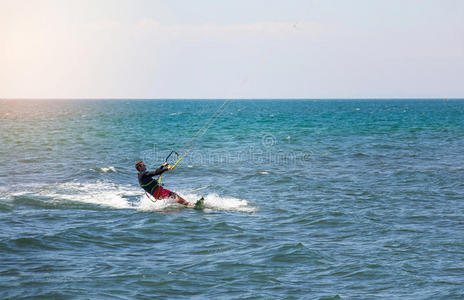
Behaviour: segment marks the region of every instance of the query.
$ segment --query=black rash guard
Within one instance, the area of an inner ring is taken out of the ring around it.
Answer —
[[[158,185],[158,184],[157,180],[153,179],[154,176],[160,175],[166,171],[168,170],[168,168],[163,166],[160,167],[154,171],[146,171],[142,173],[139,172],[138,176],[138,180],[141,187],[147,192],[151,194],[154,192]]]

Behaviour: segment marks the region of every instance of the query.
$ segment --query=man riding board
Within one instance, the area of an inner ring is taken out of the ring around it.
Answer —
[[[141,187],[148,193],[157,199],[164,199],[171,198],[176,199],[177,203],[182,204],[188,206],[195,206],[195,204],[187,201],[174,192],[168,190],[158,185],[157,179],[153,179],[154,176],[158,176],[167,171],[171,169],[167,162],[163,163],[163,165],[154,171],[147,171],[146,166],[142,161],[138,161],[135,166],[138,172],[138,180]]]

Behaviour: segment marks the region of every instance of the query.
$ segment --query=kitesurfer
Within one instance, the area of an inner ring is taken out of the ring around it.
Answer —
[[[152,178],[155,176],[158,176],[167,171],[170,170],[170,166],[166,162],[160,167],[154,171],[147,171],[146,166],[142,161],[138,161],[135,166],[138,172],[138,180],[141,187],[148,193],[157,199],[162,199],[171,198],[176,199],[177,203],[182,204],[188,206],[194,206],[195,204],[187,201],[174,192],[163,188],[164,187],[159,186],[157,180]]]

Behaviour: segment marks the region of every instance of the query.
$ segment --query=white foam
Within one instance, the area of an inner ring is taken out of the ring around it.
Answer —
[[[256,211],[255,207],[251,206],[247,200],[240,199],[232,197],[222,197],[215,193],[210,193],[204,196],[205,202],[205,208],[207,209],[219,211],[232,211],[245,212],[252,213]],[[188,201],[194,202],[201,198],[202,196],[194,193],[187,192],[183,193],[180,190],[179,194]]]
[[[68,182],[68,183],[55,184],[44,187],[38,193],[39,195],[52,198],[55,200],[66,200],[93,204],[115,208],[133,208],[134,206],[126,197],[139,195],[140,191],[131,186],[125,185],[117,185],[107,182],[83,183]]]
[[[98,168],[98,170],[104,172],[104,173],[111,172],[116,172],[116,169],[112,166],[107,166],[109,167]]]
[[[204,196],[205,202],[204,200],[205,207],[204,211],[208,212],[215,211],[233,211],[251,213],[255,212],[256,208],[252,206],[245,200],[232,197],[222,197],[214,193],[211,193]],[[172,208],[182,208],[183,206],[179,204],[173,199],[164,199],[153,201],[143,195],[135,208],[142,211],[161,211]],[[194,193],[183,191],[179,191],[178,194],[186,200],[190,202],[195,202],[203,196]]]
[[[208,186],[205,186],[201,187],[190,190],[190,192],[195,192],[200,190],[204,190],[204,189],[208,188]]]
[[[164,199],[154,200],[154,198],[149,198],[145,195],[144,195],[139,198],[139,200],[137,204],[134,208],[141,211],[161,211],[165,210],[169,208],[180,208],[183,206],[179,204],[173,199]]]
[[[93,183],[81,183],[75,182],[59,183],[44,185],[37,184],[20,187],[22,191],[13,191],[9,194],[12,196],[21,196],[30,194],[48,198],[53,201],[72,201],[119,209],[134,209],[142,211],[162,211],[171,208],[182,208],[183,206],[179,204],[173,199],[165,199],[154,201],[150,200],[138,186],[128,185],[118,185],[110,182],[102,181],[98,181]],[[256,211],[256,208],[252,206],[245,200],[232,197],[222,197],[213,192],[204,196],[206,211],[234,211],[251,213]],[[189,202],[195,202],[203,196],[190,191],[182,191],[175,191]],[[203,189],[203,187],[196,190],[197,191]]]
[[[30,183],[32,184],[28,184],[26,188],[19,190],[16,188],[19,186],[11,187],[5,190],[5,197],[9,200],[10,200],[16,197],[20,197],[26,195],[31,194],[31,190],[34,191],[40,188],[43,185],[41,185],[37,183]],[[21,188],[24,185],[20,185]]]

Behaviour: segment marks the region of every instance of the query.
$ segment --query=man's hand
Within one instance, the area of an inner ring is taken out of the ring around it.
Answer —
[[[165,164],[164,162],[162,166],[167,168],[169,170],[173,169],[172,168],[166,161]]]

